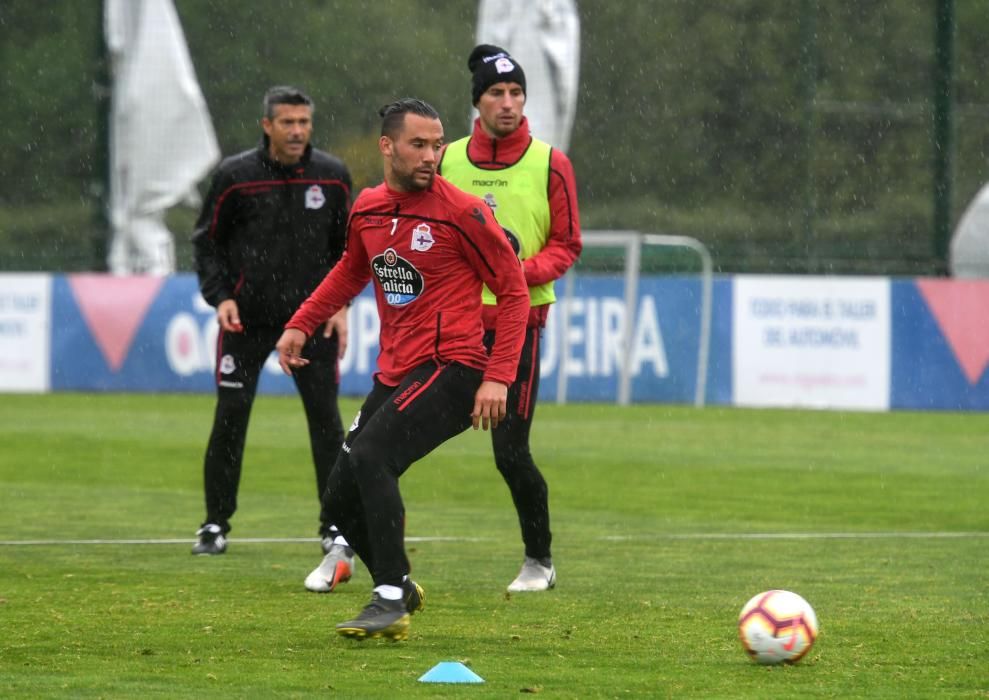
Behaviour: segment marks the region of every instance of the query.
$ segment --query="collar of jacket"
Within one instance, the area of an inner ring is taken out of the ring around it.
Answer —
[[[525,152],[531,141],[531,137],[527,118],[523,116],[519,126],[514,132],[502,138],[495,139],[488,135],[481,126],[479,118],[475,119],[473,132],[468,147],[468,155],[471,161],[477,163],[492,163],[513,164],[519,160]]]

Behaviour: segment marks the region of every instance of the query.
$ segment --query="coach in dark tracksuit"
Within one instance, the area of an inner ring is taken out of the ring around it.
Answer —
[[[226,159],[218,166],[192,238],[201,293],[216,310],[220,327],[216,350],[217,405],[204,463],[206,518],[198,532],[193,554],[219,554],[225,552],[231,516],[235,513],[247,427],[260,373],[288,319],[328,273],[344,250],[351,186],[350,174],[342,161],[311,147],[313,101],[295,88],[279,87],[270,89],[264,97],[263,140],[258,147]],[[317,496],[321,496],[344,435],[337,404],[339,357],[347,340],[345,308],[307,342],[305,354],[312,362],[292,375],[305,408],[317,481]]]

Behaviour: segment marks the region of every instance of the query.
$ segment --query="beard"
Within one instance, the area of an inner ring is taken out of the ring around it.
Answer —
[[[402,191],[410,192],[423,191],[429,189],[433,182],[435,175],[435,171],[430,173],[427,181],[420,180],[415,171],[407,173],[403,173],[393,169],[393,177],[396,183]]]

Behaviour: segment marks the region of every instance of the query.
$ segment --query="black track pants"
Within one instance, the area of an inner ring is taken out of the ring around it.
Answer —
[[[496,465],[510,491],[517,513],[526,556],[541,559],[551,557],[551,535],[547,484],[533,459],[530,449],[530,431],[538,393],[540,373],[540,328],[528,327],[515,381],[509,389],[506,417],[491,434]],[[494,341],[494,331],[485,333],[485,344],[490,349]]]
[[[217,400],[213,425],[204,460],[206,522],[218,524],[225,532],[230,530],[229,520],[236,511],[244,448],[251,410],[263,366],[282,332],[281,327],[248,328],[242,333],[220,333],[217,342]],[[338,342],[335,336],[327,340],[319,330],[306,344],[302,355],[310,360],[310,364],[295,371],[293,377],[305,410],[316,477],[318,498],[325,490],[328,476],[344,436],[337,401],[339,383],[337,357]]]
[[[482,372],[457,363],[441,364],[429,361],[409,373],[398,387],[387,386],[377,381],[363,404],[332,470],[323,500],[323,523],[333,522],[368,568],[375,585],[399,585],[410,569],[404,546],[405,511],[399,488],[399,478],[411,465],[441,444],[469,427],[476,392],[482,380]]]

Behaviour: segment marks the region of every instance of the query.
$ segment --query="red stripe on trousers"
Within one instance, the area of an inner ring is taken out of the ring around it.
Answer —
[[[397,410],[401,412],[407,407],[433,383],[444,368],[444,366],[439,366],[423,385],[400,404]]]
[[[530,370],[524,394],[520,395],[519,402],[519,413],[523,419],[528,419],[531,406],[531,394],[535,372],[538,371],[537,363],[535,359],[538,355],[539,332],[539,328],[532,328],[533,337],[530,355]]]

